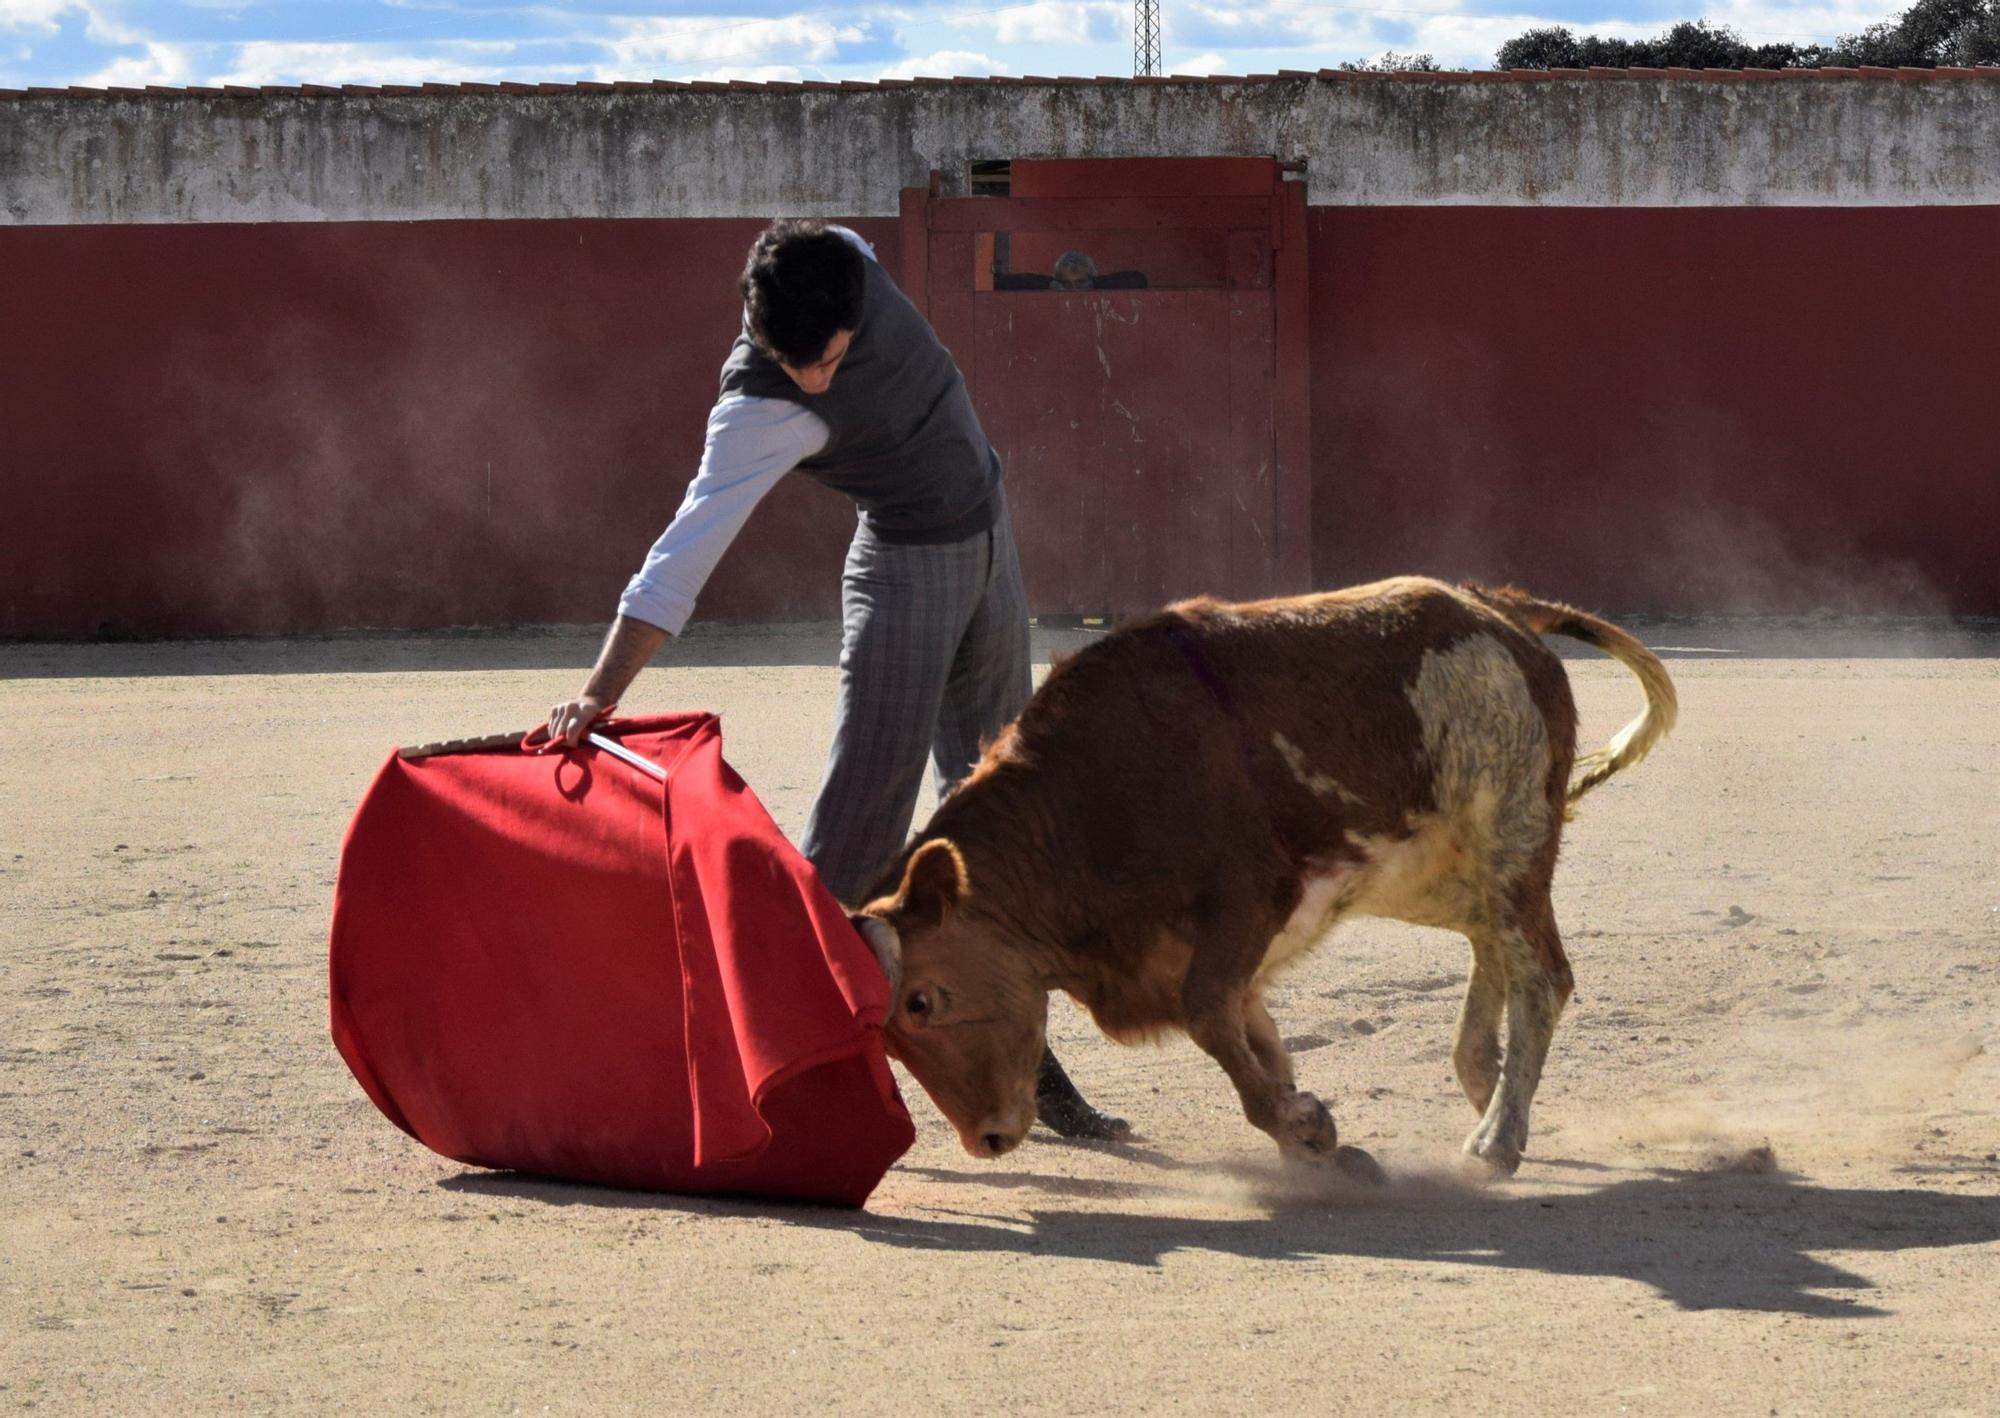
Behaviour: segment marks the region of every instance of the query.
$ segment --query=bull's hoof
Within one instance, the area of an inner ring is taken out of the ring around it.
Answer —
[[[1282,1104],[1282,1127],[1281,1144],[1289,1150],[1296,1148],[1305,1154],[1322,1160],[1334,1156],[1337,1151],[1337,1129],[1329,1111],[1321,1100],[1311,1093],[1294,1092]]]
[[[1521,1149],[1476,1131],[1464,1144],[1464,1154],[1489,1176],[1502,1179],[1513,1176],[1518,1170],[1523,1156]]]
[[[1349,1180],[1366,1187],[1377,1188],[1387,1185],[1387,1173],[1370,1153],[1350,1145],[1341,1145],[1335,1151],[1333,1160],[1336,1167]]]

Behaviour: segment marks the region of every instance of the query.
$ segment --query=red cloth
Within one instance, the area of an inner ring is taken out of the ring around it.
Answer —
[[[441,1154],[466,1163],[646,1189],[778,1196],[859,1206],[915,1135],[889,1070],[876,1023],[888,1012],[887,981],[846,915],[722,757],[719,721],[709,714],[632,719],[602,729],[668,771],[667,784],[594,748],[538,756],[514,750],[387,760],[347,829],[329,945],[332,1032],[339,1051],[372,1100],[392,1121]]]

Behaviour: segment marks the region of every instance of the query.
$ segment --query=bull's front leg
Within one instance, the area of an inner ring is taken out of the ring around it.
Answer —
[[[1236,1089],[1249,1122],[1273,1138],[1287,1160],[1337,1166],[1350,1177],[1370,1184],[1382,1181],[1382,1171],[1364,1151],[1340,1145],[1332,1114],[1317,1097],[1296,1087],[1291,1062],[1254,981],[1256,970],[1268,949],[1275,923],[1258,921],[1247,911],[1248,925],[1224,927],[1210,923],[1188,937],[1193,956],[1181,990],[1184,1019],[1189,1036],[1222,1067]]]
[[[1253,991],[1246,1000],[1245,1009],[1246,1035],[1252,1049],[1267,1071],[1287,1085],[1293,1085],[1296,1081],[1292,1064],[1276,1025],[1269,1013],[1260,992]]]
[[[1337,1131],[1329,1111],[1317,1097],[1296,1089],[1273,1024],[1248,986],[1216,984],[1212,989],[1195,989],[1192,980],[1184,998],[1189,1036],[1221,1066],[1238,1092],[1248,1122],[1270,1135],[1284,1153],[1314,1159],[1331,1157],[1337,1149]],[[1253,1017],[1258,1033],[1269,1036],[1253,1039]]]

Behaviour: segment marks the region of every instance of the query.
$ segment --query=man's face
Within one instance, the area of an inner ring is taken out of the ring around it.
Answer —
[[[1094,282],[1091,274],[1083,268],[1071,266],[1057,268],[1053,275],[1052,288],[1059,290],[1083,290],[1093,288]]]
[[[812,395],[824,393],[831,385],[833,378],[851,343],[852,331],[843,330],[835,332],[816,362],[802,366],[782,362],[780,366],[805,394]]]

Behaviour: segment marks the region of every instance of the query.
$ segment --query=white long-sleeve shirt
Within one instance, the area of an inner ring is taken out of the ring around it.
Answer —
[[[826,423],[804,405],[788,400],[732,394],[720,398],[709,414],[702,460],[672,521],[652,547],[638,573],[629,582],[619,602],[619,615],[651,624],[678,636],[691,616],[702,587],[759,502],[787,472],[824,449],[832,433]],[[832,226],[871,259],[873,248],[851,229]]]

